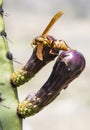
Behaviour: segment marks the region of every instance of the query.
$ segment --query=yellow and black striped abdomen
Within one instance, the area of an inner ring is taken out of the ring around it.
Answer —
[[[57,40],[53,42],[53,47],[54,49],[63,50],[67,51],[69,48],[67,44],[66,45],[65,41],[61,40]]]

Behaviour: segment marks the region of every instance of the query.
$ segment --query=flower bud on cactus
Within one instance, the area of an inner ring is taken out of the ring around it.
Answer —
[[[82,71],[84,70],[85,66],[85,59],[83,55],[79,52],[75,50],[70,50],[68,51],[62,52],[57,59],[57,60],[53,68],[53,70],[48,80],[47,81],[40,89],[36,94],[30,95],[22,102],[19,105],[17,111],[19,115],[23,118],[28,117],[37,113],[41,110],[46,106],[52,102],[59,94],[61,90],[67,88],[70,82],[79,76]]]
[[[44,66],[51,61],[54,60],[57,55],[51,54],[50,51],[51,48],[44,46],[43,49],[43,60],[39,60],[36,55],[37,47],[33,50],[33,53],[31,57],[26,64],[22,69],[18,71],[13,73],[11,76],[11,84],[15,87],[19,86],[25,83],[26,82],[27,82],[33,77],[34,77],[35,74]],[[59,54],[59,50],[53,49],[53,52]]]

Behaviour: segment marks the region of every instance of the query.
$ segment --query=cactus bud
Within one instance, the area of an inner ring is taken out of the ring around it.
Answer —
[[[66,88],[67,86],[68,88],[69,83],[80,75],[80,73],[84,70],[85,66],[85,59],[83,55],[79,52],[75,50],[70,50],[68,51],[62,52],[57,59],[57,60],[54,66],[51,74],[48,80],[47,81],[40,89],[36,94],[30,95],[22,102],[19,104],[18,109],[18,114],[23,118],[33,115],[37,113],[41,110],[46,106],[52,102],[59,94],[61,90]]]
[[[42,61],[38,59],[36,55],[37,47],[33,50],[33,53],[31,57],[26,64],[22,69],[18,71],[13,73],[11,76],[11,84],[15,87],[19,86],[25,83],[26,82],[27,82],[33,77],[34,77],[35,74],[44,66],[51,61],[54,60],[57,55],[50,54],[50,48],[48,47],[43,47],[43,52],[44,52],[43,56],[43,60]],[[56,53],[59,53],[59,51],[55,49],[52,50]]]

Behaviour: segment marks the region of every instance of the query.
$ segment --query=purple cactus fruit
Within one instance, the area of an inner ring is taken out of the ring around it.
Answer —
[[[79,52],[75,50],[68,50],[70,51],[65,51],[61,53],[58,57],[56,62],[54,66],[51,74],[49,78],[46,82],[40,89],[37,93],[33,95],[29,95],[24,101],[19,104],[18,109],[18,114],[22,117],[24,118],[35,114],[39,112],[41,110],[47,105],[53,101],[59,94],[61,90],[67,88],[70,82],[79,76],[82,71],[84,70],[85,66],[85,59],[83,55]]]

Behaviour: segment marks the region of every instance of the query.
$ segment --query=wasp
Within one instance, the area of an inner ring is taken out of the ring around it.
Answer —
[[[62,11],[58,11],[60,12],[56,13],[47,26],[43,32],[42,35],[37,37],[33,40],[32,45],[37,47],[36,55],[39,60],[43,60],[43,52],[42,54],[43,50],[43,47],[46,46],[52,48],[50,50],[50,54],[58,55],[59,54],[53,53],[53,49],[62,50],[68,51],[67,50],[71,48],[66,44],[67,43],[63,40],[58,40],[53,37],[54,36],[47,35],[48,32],[57,20],[62,16],[63,12]]]

